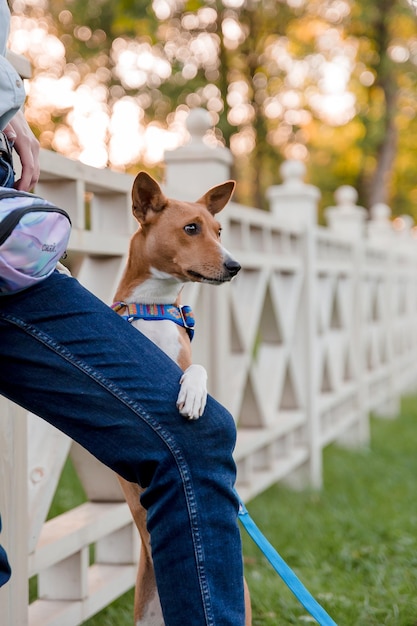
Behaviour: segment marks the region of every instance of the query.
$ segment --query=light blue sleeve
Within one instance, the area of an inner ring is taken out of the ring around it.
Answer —
[[[23,81],[5,57],[6,45],[8,37],[10,20],[10,12],[6,0],[0,0],[0,129],[3,129],[23,104],[25,99],[25,94]]]
[[[10,13],[8,5],[6,0],[0,0],[0,55],[5,57],[6,50],[6,46],[9,33],[10,21]]]

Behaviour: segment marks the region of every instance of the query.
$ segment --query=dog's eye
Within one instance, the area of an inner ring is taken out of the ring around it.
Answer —
[[[195,223],[192,223],[185,226],[184,225],[184,230],[186,233],[187,234],[192,236],[198,234],[201,230],[200,226],[199,225]]]
[[[221,238],[222,228],[219,228],[218,233],[218,237]]]

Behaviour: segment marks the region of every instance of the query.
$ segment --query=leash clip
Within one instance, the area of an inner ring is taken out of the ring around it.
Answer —
[[[191,330],[194,329],[195,324],[195,320],[192,311],[191,307],[188,305],[181,305],[178,307],[180,312],[184,327]]]
[[[182,323],[188,334],[190,341],[192,341],[194,334],[195,319],[193,314],[192,309],[189,305],[179,305],[178,309],[181,315]]]

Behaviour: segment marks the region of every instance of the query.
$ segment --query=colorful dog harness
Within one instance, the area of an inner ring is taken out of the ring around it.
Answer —
[[[194,335],[195,319],[191,307],[187,305],[177,306],[173,304],[143,304],[120,302],[114,302],[111,307],[116,313],[125,308],[126,312],[121,317],[130,322],[136,319],[153,320],[169,320],[185,328],[191,341]]]

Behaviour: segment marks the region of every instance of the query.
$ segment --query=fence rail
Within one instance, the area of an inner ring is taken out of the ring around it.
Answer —
[[[194,308],[197,324],[193,359],[208,368],[210,392],[232,411],[239,429],[235,455],[238,467],[238,490],[246,502],[279,479],[295,486],[322,486],[322,449],[332,442],[355,447],[369,443],[369,412],[385,417],[395,417],[401,395],[415,388],[417,380],[417,243],[407,219],[391,224],[388,206],[373,206],[369,222],[365,211],[356,205],[356,191],[347,186],[336,191],[336,205],[326,211],[328,228],[317,226],[318,189],[305,183],[303,164],[289,161],[281,167],[282,183],[269,189],[270,212],[230,203],[221,215],[224,244],[243,265],[234,282],[217,289],[200,283],[187,286],[184,300]],[[34,416],[2,399],[0,417],[0,504],[4,525],[2,538],[15,570],[11,583],[0,590],[2,617],[6,626],[76,626],[134,585],[139,546],[129,513],[114,475],[68,438]],[[130,205],[131,176],[94,169],[45,151],[41,155],[42,176],[36,191],[69,211],[74,225],[67,262],[73,274],[106,303],[110,303],[125,263],[129,238],[134,228]],[[224,148],[208,147],[201,138],[209,125],[203,111],[195,110],[190,128],[198,129],[188,145],[166,155],[165,193],[184,199],[196,199],[211,186],[230,177],[231,154]],[[87,495],[88,502],[52,520],[45,522],[63,466],[69,454]],[[38,575],[38,599],[28,607],[21,599],[27,597],[28,577]],[[94,558],[91,564],[89,550],[93,544]]]

